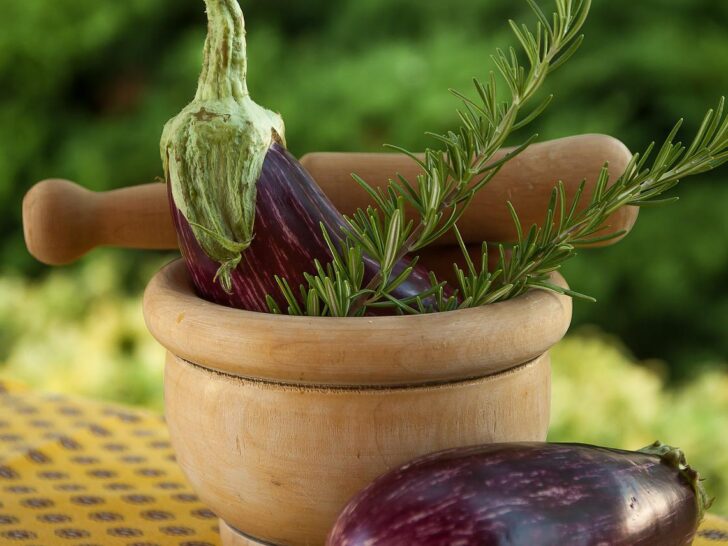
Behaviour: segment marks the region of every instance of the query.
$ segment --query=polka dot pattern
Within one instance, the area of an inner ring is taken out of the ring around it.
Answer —
[[[100,403],[71,400],[65,397],[40,395],[0,379],[0,535],[0,545],[57,546],[219,546],[216,515],[202,504],[188,485],[174,458],[164,421],[156,415]]]
[[[719,543],[728,544],[728,519],[719,518],[711,515],[707,515],[698,533],[697,539],[694,542],[694,546],[714,544]]]

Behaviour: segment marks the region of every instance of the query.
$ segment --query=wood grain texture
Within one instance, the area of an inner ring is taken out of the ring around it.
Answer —
[[[447,381],[492,374],[529,361],[546,351],[564,335],[570,323],[572,306],[571,298],[544,291],[531,291],[515,299],[478,308],[426,315],[349,318],[293,317],[250,312],[217,305],[198,298],[193,292],[184,263],[180,260],[163,268],[147,286],[143,304],[146,323],[153,336],[168,350],[189,361],[236,376],[296,384],[339,385],[409,385]],[[552,281],[565,286],[564,279],[555,274]]]
[[[519,441],[544,441],[548,429],[550,398],[550,364],[546,354],[525,365],[492,376],[431,387],[349,389],[304,387],[248,380],[209,371],[169,354],[165,374],[166,417],[177,460],[201,500],[226,522],[251,537],[279,545],[322,545],[330,528],[348,499],[379,475],[418,456],[444,449],[484,443]],[[382,360],[377,364],[388,367],[389,362]]]
[[[70,263],[97,246],[112,246],[149,249],[177,249],[177,237],[173,228],[165,188],[159,183],[142,185],[101,193],[90,192],[69,181],[56,179],[44,181],[31,188],[23,203],[23,218],[26,244],[31,254],[44,263],[55,265]],[[525,226],[543,221],[550,193],[557,180],[563,179],[571,196],[582,179],[588,180],[586,198],[590,197],[600,168],[608,161],[613,178],[622,173],[632,155],[617,139],[602,135],[582,135],[533,145],[510,163],[479,193],[459,224],[466,242],[479,244],[482,240],[507,241],[514,239],[515,231],[505,203],[511,199]],[[302,163],[340,211],[348,214],[370,203],[368,196],[350,177],[355,171],[375,187],[381,187],[399,171],[413,181],[420,170],[415,162],[400,154],[314,153],[301,158]],[[637,218],[638,208],[625,206],[609,218],[610,232],[631,230]],[[437,245],[453,245],[453,237],[444,237]],[[498,153],[499,158],[509,150]]]

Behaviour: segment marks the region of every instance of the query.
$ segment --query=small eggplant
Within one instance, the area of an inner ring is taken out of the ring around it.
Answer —
[[[285,150],[284,125],[279,115],[256,104],[250,97],[246,83],[247,63],[243,15],[237,0],[205,0],[208,17],[208,36],[205,44],[203,68],[194,100],[166,125],[161,140],[161,152],[173,216],[183,254],[198,295],[213,302],[252,311],[267,312],[266,293],[276,298],[279,294],[275,275],[287,278],[295,289],[304,280],[304,272],[310,272],[316,259],[324,263],[330,261],[331,255],[321,230],[323,225],[336,245],[341,245],[346,221],[294,157]],[[404,297],[422,293],[431,286],[425,270],[417,269],[398,289],[397,296]],[[377,266],[372,260],[365,260],[365,282],[376,274]],[[395,275],[409,265],[405,260],[398,264]]]
[[[294,288],[305,281],[303,273],[309,272],[315,259],[325,263],[332,258],[321,230],[321,223],[335,242],[341,244],[345,220],[300,163],[280,144],[274,143],[268,151],[256,188],[255,238],[244,252],[242,261],[230,273],[229,288],[215,281],[220,265],[209,257],[201,247],[187,219],[175,205],[168,185],[172,216],[177,230],[180,247],[198,295],[210,301],[231,307],[260,312],[267,312],[266,294],[271,294],[281,308],[285,308],[274,279],[276,275],[288,278]],[[431,285],[425,269],[416,266],[407,280],[397,288],[396,295],[403,298],[421,293]],[[365,257],[365,282],[371,279],[377,270],[377,263]],[[408,265],[408,260],[403,260],[393,269],[395,277]]]
[[[327,546],[679,546],[691,544],[703,515],[710,503],[695,471],[689,467],[681,450],[657,443],[636,452],[624,451],[581,444],[505,443],[450,450],[420,458],[382,476],[352,499],[338,519],[328,538]]]

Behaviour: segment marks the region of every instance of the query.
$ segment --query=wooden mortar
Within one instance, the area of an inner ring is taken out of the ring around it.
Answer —
[[[550,402],[550,367],[548,349],[566,333],[571,317],[571,298],[534,290],[518,298],[486,307],[429,315],[352,318],[305,318],[252,313],[213,304],[196,297],[181,259],[162,269],[149,284],[144,297],[144,315],[151,333],[168,351],[165,379],[166,417],[178,462],[201,499],[220,517],[224,544],[320,545],[348,499],[379,475],[420,455],[448,448],[500,441],[544,441],[547,433]],[[553,281],[565,285],[561,277],[554,275]]]

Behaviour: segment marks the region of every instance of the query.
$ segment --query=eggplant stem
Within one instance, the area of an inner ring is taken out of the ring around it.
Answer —
[[[196,100],[217,100],[227,98],[241,99],[248,95],[247,82],[247,67],[246,34],[243,14],[237,0],[205,0],[208,19],[208,32],[204,49],[203,68],[199,79]]]
[[[205,0],[208,19],[203,65],[195,99],[165,125],[160,145],[166,180],[170,185],[170,198],[175,208],[189,225],[192,234],[206,256],[220,265],[212,283],[219,282],[228,296],[232,290],[232,273],[240,262],[242,253],[251,243],[255,224],[256,186],[268,153],[274,144],[284,142],[284,123],[279,115],[256,104],[249,95],[246,83],[247,62],[244,18],[238,0]]]
[[[681,449],[672,447],[656,440],[654,443],[639,450],[638,452],[659,457],[662,463],[679,471],[680,476],[691,486],[695,493],[698,512],[698,521],[702,521],[705,513],[710,507],[715,499],[708,496],[698,472],[689,466],[685,454]]]

